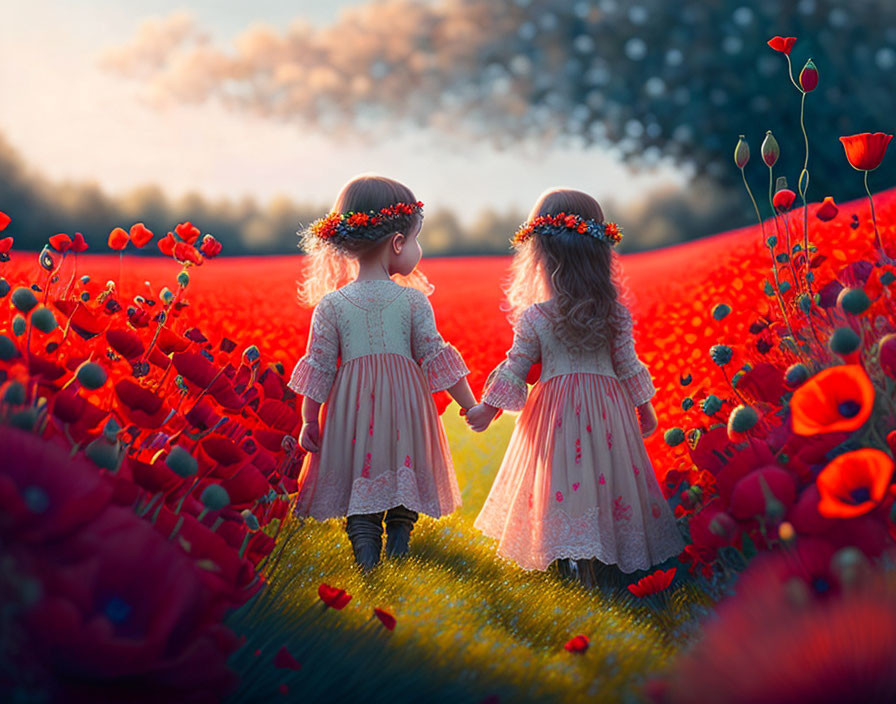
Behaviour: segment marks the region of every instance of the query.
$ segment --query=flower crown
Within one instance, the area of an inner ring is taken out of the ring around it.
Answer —
[[[545,215],[537,217],[523,224],[510,241],[514,246],[518,246],[525,242],[535,233],[542,235],[555,235],[568,231],[572,231],[604,241],[613,246],[620,242],[622,238],[622,228],[614,222],[601,222],[591,219],[584,219],[577,215],[562,212],[555,215]]]
[[[422,212],[423,204],[420,200],[413,203],[407,203],[399,202],[379,210],[372,210],[364,212],[349,212],[343,213],[333,212],[313,222],[310,226],[311,233],[320,239],[326,241],[333,239],[341,240],[349,238],[377,239],[384,234],[387,226],[402,218]]]

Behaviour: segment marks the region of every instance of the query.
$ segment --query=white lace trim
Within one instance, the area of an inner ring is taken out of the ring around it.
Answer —
[[[442,391],[451,387],[470,372],[457,349],[453,345],[447,344],[431,357],[423,361],[421,368],[427,379],[429,387],[432,392]]]
[[[512,411],[520,411],[524,408],[527,397],[527,384],[502,364],[495,371],[493,378],[488,385],[482,397],[482,401],[494,407]]]
[[[617,564],[620,570],[627,573],[648,569],[681,552],[686,547],[667,504],[666,509],[658,517],[646,516],[647,527],[630,518],[615,521],[612,516],[601,512],[599,507],[590,508],[583,516],[572,517],[564,509],[552,507],[539,528],[535,519],[524,525],[507,525],[499,518],[482,514],[476,519],[474,526],[490,538],[500,539],[497,554],[513,561],[526,570],[545,570],[554,560],[562,558],[583,559],[596,558],[606,564]],[[540,544],[535,544],[534,537],[541,534]]]
[[[318,368],[304,356],[296,365],[287,386],[298,394],[322,403],[326,402],[337,372]]]
[[[452,513],[461,506],[461,497],[453,472],[450,473],[450,490],[435,496],[422,495],[418,482],[418,476],[412,468],[403,466],[396,470],[383,472],[372,478],[360,477],[354,480],[347,506],[344,498],[333,496],[313,505],[313,510],[307,513],[301,512],[302,500],[302,491],[297,499],[295,513],[301,516],[309,516],[317,520],[360,514],[378,513],[400,505],[416,512],[436,518]],[[434,491],[438,491],[434,480]]]
[[[656,394],[656,390],[652,382],[652,379],[648,369],[642,365],[641,369],[636,373],[631,376],[619,379],[620,383],[626,388],[635,406],[639,406],[648,401]]]

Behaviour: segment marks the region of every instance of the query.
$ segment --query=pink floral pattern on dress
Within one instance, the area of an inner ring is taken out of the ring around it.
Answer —
[[[622,495],[621,495],[614,500],[613,515],[614,520],[618,522],[621,521],[627,521],[631,519],[633,512],[632,506],[624,503]]]
[[[562,502],[564,497],[561,491],[557,491],[556,494],[556,499],[558,502]]]
[[[404,462],[404,465],[409,468],[413,467],[413,463],[409,455],[406,455]]]
[[[661,513],[660,507],[655,503],[652,503],[652,509],[651,509],[653,517],[656,519],[660,517]]]
[[[371,460],[371,452],[366,453],[364,465],[363,464],[361,475],[365,478],[369,478],[370,474]]]
[[[637,466],[633,464],[632,466],[633,472],[635,476],[639,476],[640,474],[640,470]]]
[[[612,449],[613,438],[612,434],[609,429],[608,429],[606,433],[606,440],[608,449]]]
[[[572,485],[572,487],[573,491],[577,491],[581,483],[577,482]]]
[[[581,448],[581,441],[578,437],[575,442],[575,463],[578,464],[581,462],[582,453]]]
[[[590,422],[586,427],[586,431],[589,433],[593,432],[592,431],[592,428],[590,424]]]
[[[599,477],[599,482],[597,482],[601,485],[605,485],[606,483],[605,475],[602,472]]]

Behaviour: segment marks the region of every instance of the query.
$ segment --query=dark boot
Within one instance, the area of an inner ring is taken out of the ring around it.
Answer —
[[[387,536],[386,545],[386,556],[390,558],[405,556],[409,551],[409,541],[411,532],[419,514],[402,506],[398,506],[388,510],[385,515],[385,520]]]
[[[347,516],[346,530],[352,545],[354,556],[356,561],[364,571],[370,570],[379,563],[382,546],[383,513],[375,514],[359,514]]]
[[[591,589],[597,586],[598,582],[595,567],[595,559],[580,559],[576,561],[577,574],[579,582],[586,588]]]

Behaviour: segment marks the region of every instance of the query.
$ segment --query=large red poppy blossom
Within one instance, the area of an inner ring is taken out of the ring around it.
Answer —
[[[177,225],[175,231],[180,238],[185,242],[192,245],[198,238],[200,234],[200,230],[189,221]]]
[[[210,608],[215,596],[202,583],[200,571],[176,544],[168,541],[130,509],[110,505],[76,535],[49,550],[29,565],[41,583],[42,599],[26,614],[27,635],[38,647],[43,663],[69,692],[66,701],[87,701],[93,698],[71,696],[88,682],[95,693],[104,686],[133,687],[133,700],[182,701],[214,693],[223,697],[236,681],[226,662],[237,646],[237,636],[216,621],[220,614]]]
[[[781,397],[787,390],[784,383],[784,376],[780,368],[770,363],[760,362],[744,373],[740,378],[737,384],[738,391],[748,394],[757,400],[779,405]]]
[[[185,242],[177,242],[174,246],[174,258],[180,262],[190,262],[197,265],[201,265],[203,262],[203,258],[196,248]]]
[[[580,634],[573,637],[568,642],[564,644],[564,649],[571,653],[582,654],[586,652],[590,644],[588,637]]]
[[[773,195],[773,205],[776,210],[780,212],[788,210],[792,206],[796,196],[795,192],[789,189],[782,189]]]
[[[636,596],[642,598],[665,590],[670,586],[676,573],[676,567],[668,570],[658,570],[642,578],[635,584],[628,586],[628,590]]]
[[[71,246],[72,242],[69,236],[65,233],[59,233],[49,238],[50,245],[57,251],[63,253],[67,251]]]
[[[342,610],[349,602],[353,597],[343,589],[336,588],[323,583],[318,588],[318,595],[322,602],[328,607],[338,610]]]
[[[872,412],[875,395],[874,387],[861,365],[840,365],[823,370],[811,378],[793,393],[790,404],[793,431],[800,435],[811,435],[840,431],[854,431],[864,424]]]
[[[774,457],[766,443],[750,443],[743,447],[737,449],[725,465],[716,474],[717,489],[722,500],[727,504],[729,501],[735,485],[745,476],[756,469],[774,463]]]
[[[143,428],[156,428],[162,425],[170,412],[163,399],[151,391],[128,378],[123,378],[115,384],[114,388],[117,396],[121,402],[125,415],[134,423]]]
[[[227,491],[232,507],[239,509],[251,507],[253,503],[268,493],[271,487],[264,475],[252,464],[247,464],[238,469],[231,477],[223,479],[219,484]]]
[[[131,360],[138,358],[144,353],[145,349],[143,343],[137,334],[123,327],[121,328],[112,328],[106,331],[106,338],[110,346],[120,355],[126,359]]]
[[[884,132],[870,133],[866,132],[850,136],[841,136],[840,140],[844,147],[847,159],[852,167],[857,170],[864,171],[875,170],[880,166],[893,135],[882,133]]]
[[[793,476],[788,472],[776,466],[771,465],[756,470],[746,475],[736,483],[731,494],[730,505],[730,512],[733,517],[740,519],[748,519],[766,515],[774,500],[778,501],[785,512],[795,501],[796,488]]]
[[[177,243],[177,241],[171,232],[168,232],[165,237],[164,237],[157,242],[157,246],[162,253],[167,256],[173,256],[174,252],[174,248]]]
[[[113,249],[121,251],[125,249],[130,240],[127,232],[119,227],[115,227],[110,233],[108,240],[108,246]]]
[[[767,42],[770,47],[776,51],[789,55],[797,39],[796,37],[786,37],[776,36]]]
[[[844,453],[835,458],[822,471],[816,480],[820,496],[819,513],[823,516],[834,518],[845,518],[863,515],[876,507],[885,498],[894,470],[894,463],[889,455],[877,449],[867,448]]]
[[[207,258],[211,259],[218,255],[222,250],[222,244],[215,238],[211,235],[207,234],[203,239],[200,248],[203,255]]]
[[[827,196],[817,208],[815,211],[816,218],[823,222],[827,222],[835,218],[838,214],[839,210],[834,201],[832,196]]]
[[[218,433],[211,433],[202,439],[197,447],[198,451],[196,455],[199,462],[212,476],[223,478],[231,477],[242,467],[249,462],[250,456],[231,439]]]
[[[0,465],[0,534],[7,541],[27,543],[57,539],[73,532],[93,519],[111,500],[112,490],[93,465],[81,456],[70,458],[69,448],[54,439],[45,439],[7,424],[0,424],[0,444],[4,458]]]

